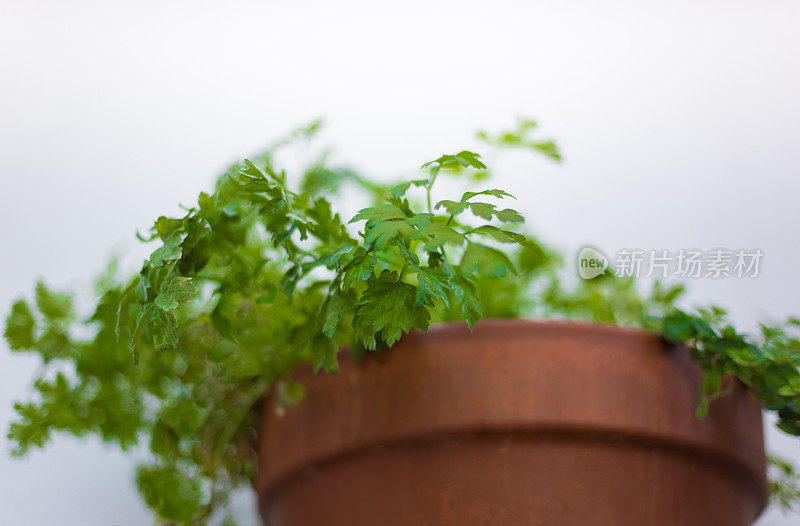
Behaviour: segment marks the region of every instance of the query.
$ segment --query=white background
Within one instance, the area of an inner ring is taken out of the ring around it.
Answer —
[[[176,213],[179,201],[190,205],[228,163],[252,152],[283,131],[320,114],[328,119],[327,140],[356,167],[384,178],[402,175],[439,154],[467,147],[477,127],[501,128],[519,114],[538,117],[546,134],[558,139],[567,159],[562,166],[520,155],[501,163],[502,187],[521,197],[518,205],[538,233],[570,255],[587,242],[612,254],[620,248],[759,248],[766,252],[761,276],[754,280],[696,280],[690,302],[715,302],[729,307],[742,325],[800,312],[798,200],[800,165],[800,8],[796,2],[541,2],[329,2],[325,3],[85,2],[0,1],[0,311],[4,316],[12,299],[31,292],[34,280],[43,275],[53,286],[81,290],[113,251],[134,261],[143,253],[132,235],[163,213]],[[151,521],[132,484],[133,460],[97,442],[61,438],[19,461],[0,454],[0,523],[10,525],[144,525]],[[11,419],[11,400],[26,396],[36,363],[33,357],[13,355],[0,348],[0,428]],[[769,449],[800,461],[798,443],[768,430]],[[798,518],[768,510],[759,526],[796,524]],[[255,522],[253,497],[244,493],[236,505]]]

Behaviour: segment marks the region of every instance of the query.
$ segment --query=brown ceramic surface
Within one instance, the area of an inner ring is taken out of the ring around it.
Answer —
[[[450,324],[407,336],[384,356],[371,356],[359,365],[343,355],[337,375],[301,373],[297,378],[308,388],[304,401],[280,417],[267,404],[260,438],[257,488],[262,516],[268,526],[465,525],[482,524],[579,526],[632,525],[736,526],[751,524],[766,503],[765,465],[760,406],[738,382],[732,394],[713,403],[707,419],[694,417],[700,374],[683,347],[671,348],[650,333],[601,325],[554,321],[486,320],[471,333],[461,324]]]

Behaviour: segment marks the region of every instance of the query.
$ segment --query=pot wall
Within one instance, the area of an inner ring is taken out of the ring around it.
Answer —
[[[307,386],[306,399],[280,417],[266,404],[260,440],[258,490],[262,515],[269,526],[419,524],[589,525],[748,525],[766,504],[765,464],[760,406],[743,386],[737,382],[731,395],[714,402],[705,420],[694,417],[701,374],[683,347],[670,347],[652,333],[601,325],[558,321],[486,320],[471,333],[461,324],[450,324],[407,336],[390,351],[357,364],[343,354],[340,371],[336,375],[300,373],[297,379]]]

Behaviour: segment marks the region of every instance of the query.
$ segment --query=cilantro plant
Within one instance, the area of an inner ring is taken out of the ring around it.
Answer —
[[[441,178],[474,186],[490,178],[480,155],[466,150],[425,163],[418,174],[401,183],[385,184],[317,158],[295,179],[279,166],[280,152],[295,142],[310,140],[321,126],[317,121],[283,138],[262,154],[233,166],[181,217],[159,217],[143,240],[157,245],[136,276],[118,279],[112,271],[97,283],[95,311],[86,317],[76,312],[72,297],[37,283],[32,304],[22,299],[13,304],[4,332],[11,350],[37,352],[43,361],[32,401],[15,404],[19,417],[8,432],[18,455],[45,444],[54,432],[96,435],[125,449],[147,443],[152,460],[138,469],[136,480],[143,497],[162,524],[204,524],[223,517],[230,490],[252,479],[258,407],[267,392],[274,389],[280,406],[300,401],[304,389],[290,378],[295,368],[309,364],[317,371],[336,372],[338,352],[346,346],[357,356],[390,348],[403,334],[438,322],[464,320],[471,328],[485,317],[563,317],[642,327],[690,345],[692,356],[706,373],[698,409],[701,415],[723,390],[723,375],[732,374],[752,388],[764,407],[777,413],[781,430],[800,436],[800,341],[790,334],[796,319],[785,326],[764,327],[759,339],[735,331],[718,308],[689,313],[674,308],[683,288],[657,285],[643,296],[633,281],[608,273],[570,287],[561,282],[561,256],[521,229],[523,215],[501,204],[513,197],[502,189],[484,188],[460,192],[450,199],[435,200]],[[524,148],[559,162],[561,154],[553,141],[536,139],[537,123],[521,119],[515,129],[497,134],[482,132],[478,136],[489,148]],[[357,190],[373,203],[345,222],[332,205],[338,195]],[[778,500],[788,504],[799,493],[784,482],[775,486]],[[795,472],[782,470],[790,481]]]

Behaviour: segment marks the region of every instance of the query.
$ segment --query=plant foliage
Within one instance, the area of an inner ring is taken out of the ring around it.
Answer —
[[[633,281],[607,274],[571,287],[562,284],[559,255],[522,230],[523,215],[503,204],[514,197],[502,189],[481,188],[436,201],[437,179],[444,173],[466,182],[484,182],[489,175],[480,155],[467,150],[428,161],[412,179],[385,185],[318,158],[295,180],[278,166],[279,152],[293,142],[310,139],[321,125],[315,122],[278,141],[267,152],[232,167],[180,217],[159,217],[143,240],[157,245],[136,276],[122,280],[110,275],[99,281],[95,311],[87,318],[76,313],[71,296],[37,283],[33,303],[21,299],[14,303],[6,321],[5,336],[12,351],[37,352],[45,365],[36,381],[34,399],[14,405],[19,417],[8,432],[18,455],[45,444],[54,432],[98,435],[126,450],[139,443],[148,443],[152,461],[139,468],[136,479],[143,498],[163,524],[204,524],[223,513],[229,491],[253,478],[257,405],[272,388],[283,405],[299,401],[304,390],[290,379],[293,369],[308,363],[316,370],[336,372],[338,351],[348,345],[356,355],[389,348],[407,332],[438,322],[464,320],[471,328],[483,317],[567,317],[648,328],[691,346],[691,354],[706,374],[698,411],[704,414],[710,401],[722,394],[722,376],[732,373],[753,389],[766,408],[777,413],[781,430],[800,436],[800,343],[787,326],[764,327],[758,339],[735,331],[718,307],[690,313],[674,308],[683,288],[656,285],[650,294],[641,295]],[[494,135],[483,132],[478,137],[492,147],[519,147],[560,161],[561,154],[553,141],[531,139],[537,123],[522,119],[514,130]],[[326,196],[335,196],[346,187],[362,190],[373,203],[345,222]]]

